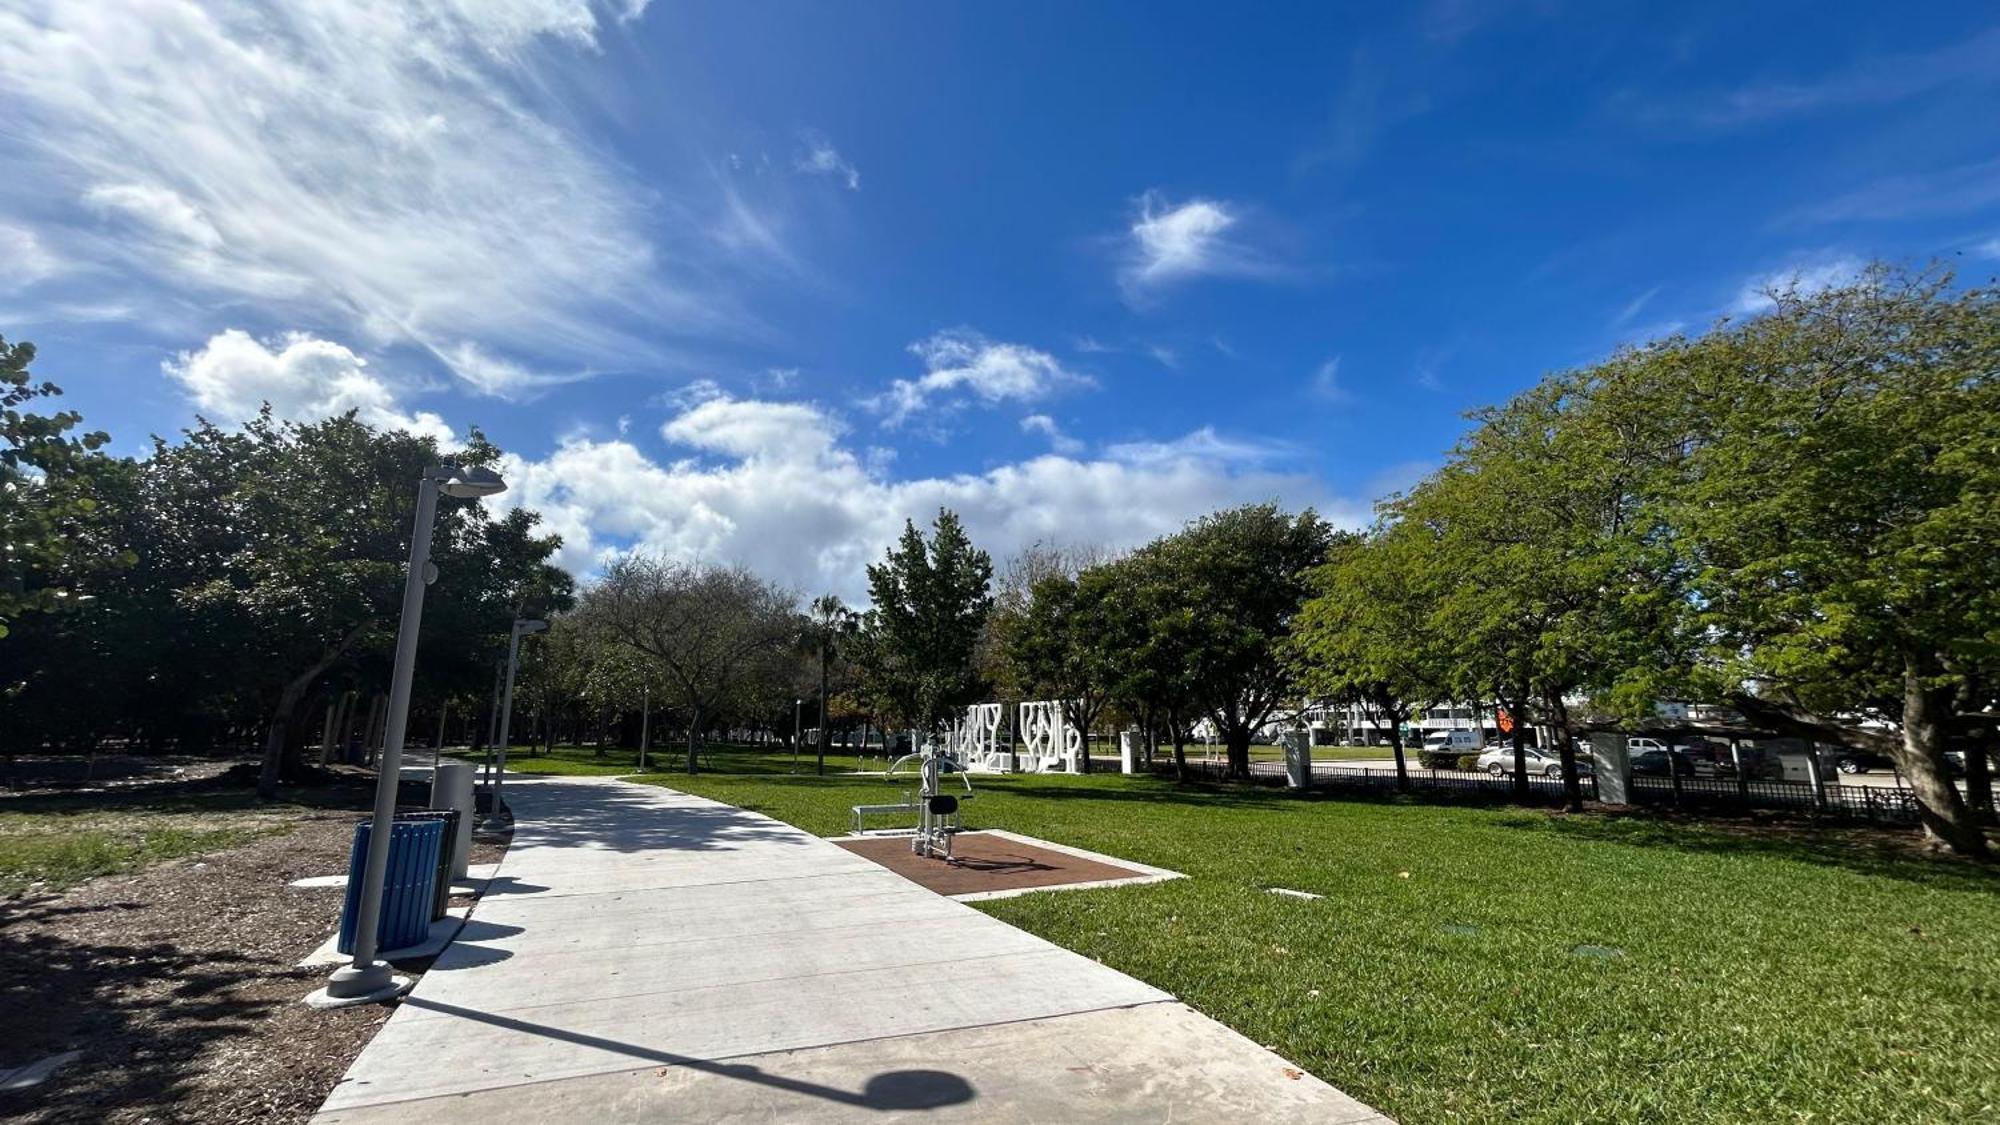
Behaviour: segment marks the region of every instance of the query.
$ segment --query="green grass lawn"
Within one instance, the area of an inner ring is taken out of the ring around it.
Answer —
[[[1033,895],[981,904],[980,909],[1161,987],[1403,1121],[1968,1121],[2000,1119],[2000,885],[1993,876],[1830,835],[1746,833],[1634,818],[1292,797],[1278,790],[1182,788],[1161,779],[1102,776],[977,777],[966,823],[1008,829],[1183,871],[1192,878],[1139,887]],[[650,775],[643,779],[751,808],[828,836],[846,831],[849,805],[892,797],[912,783],[872,776],[788,776],[789,757],[719,751],[714,773]],[[1272,885],[1326,895],[1316,902],[1267,894]]]
[[[262,835],[289,830],[294,814],[258,807],[248,792],[207,794],[196,797],[130,799],[115,794],[83,797],[11,798],[0,806],[0,901],[27,893],[53,893],[97,876],[138,869],[152,863],[211,852],[239,845]]]

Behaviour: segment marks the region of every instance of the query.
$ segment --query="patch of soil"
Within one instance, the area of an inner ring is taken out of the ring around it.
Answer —
[[[835,841],[838,846],[870,860],[930,890],[945,896],[1144,878],[1145,873],[983,833],[962,833],[953,838],[953,860],[916,856],[906,835]]]
[[[302,1121],[310,1116],[393,1009],[388,1005],[315,1012],[300,1001],[324,982],[328,967],[294,967],[337,927],[342,890],[291,888],[292,879],[345,872],[356,810],[297,810],[294,830],[197,859],[159,865],[134,874],[103,877],[59,895],[0,904],[0,1066],[16,1066],[56,1052],[79,1048],[84,1054],[37,1088],[0,1095],[0,1118],[26,1122],[142,1121],[239,1122]],[[496,861],[505,843],[475,844],[472,863]]]
[[[5,782],[0,794],[16,796],[110,792],[160,784],[175,784],[217,778],[241,760],[177,755],[146,756],[103,754],[94,756],[18,756],[0,769]]]

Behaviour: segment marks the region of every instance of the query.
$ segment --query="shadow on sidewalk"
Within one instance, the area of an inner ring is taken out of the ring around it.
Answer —
[[[766,1072],[755,1066],[701,1059],[428,1000],[412,995],[402,1002],[407,1006],[471,1020],[501,1028],[554,1039],[654,1063],[685,1068],[819,1098],[845,1105],[886,1112],[932,1110],[973,1101],[977,1094],[962,1076],[945,1071],[921,1070],[888,1071],[872,1076],[858,1093]]]
[[[544,780],[509,781],[510,804],[518,816],[514,848],[558,847],[637,852],[660,850],[695,851],[731,851],[749,843],[811,845],[818,839],[794,827],[742,809],[716,804],[659,804],[663,790],[607,780],[597,784],[580,783],[578,779]],[[527,893],[526,886],[499,890],[504,894]]]

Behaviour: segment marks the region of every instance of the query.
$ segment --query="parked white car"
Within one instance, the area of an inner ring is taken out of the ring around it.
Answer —
[[[1513,773],[1515,765],[1513,748],[1504,746],[1497,746],[1487,750],[1479,756],[1475,767],[1497,777],[1504,777]],[[1560,756],[1530,747],[1524,750],[1528,774],[1559,778],[1562,774]],[[1579,775],[1590,773],[1593,769],[1587,758],[1579,756],[1576,764]]]

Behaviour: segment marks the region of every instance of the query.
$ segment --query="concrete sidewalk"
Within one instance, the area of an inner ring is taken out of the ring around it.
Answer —
[[[314,1121],[637,1121],[1191,1121],[1235,1119],[1353,1124],[1387,1119],[1150,986],[921,888],[828,842],[761,815],[665,789],[601,779],[508,780],[516,837],[470,922],[356,1061]]]

